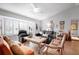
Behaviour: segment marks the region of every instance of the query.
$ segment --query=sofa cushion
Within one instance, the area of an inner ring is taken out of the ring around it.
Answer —
[[[11,45],[11,50],[12,50],[14,54],[19,55],[29,55],[33,54],[33,50],[23,45],[19,45],[14,43]]]
[[[3,36],[4,40],[9,44],[9,46],[13,43],[15,42],[12,40],[10,40],[12,39],[7,36]]]
[[[10,46],[13,53],[17,55],[24,55],[24,54],[21,47],[17,44],[13,44]]]
[[[4,37],[0,36],[0,52],[1,50],[0,54],[6,55],[10,55],[13,54],[8,44],[3,38]]]
[[[24,54],[29,55],[33,55],[34,53],[33,49],[29,48],[25,46],[21,45],[22,51],[23,49]]]

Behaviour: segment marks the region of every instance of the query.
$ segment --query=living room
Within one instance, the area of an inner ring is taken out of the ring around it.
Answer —
[[[1,34],[0,39],[0,54],[2,55],[6,54],[4,55],[79,55],[78,45],[79,43],[79,16],[78,18],[79,12],[79,3],[0,3],[0,36]],[[4,46],[9,45],[6,47]],[[5,42],[7,43],[4,43]]]

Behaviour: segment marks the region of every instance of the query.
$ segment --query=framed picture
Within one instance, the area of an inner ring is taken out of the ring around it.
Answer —
[[[64,24],[65,22],[64,21],[60,21],[60,31],[63,31],[64,29]]]
[[[71,23],[71,30],[77,30],[78,28],[78,21],[76,20],[72,20]]]
[[[60,25],[64,25],[64,21],[60,21]]]

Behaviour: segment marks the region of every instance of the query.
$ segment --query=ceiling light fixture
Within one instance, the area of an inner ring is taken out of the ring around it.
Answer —
[[[34,10],[33,8],[34,12],[38,12],[36,13],[40,12],[40,8],[34,8]]]
[[[33,3],[29,4],[32,6],[34,12],[39,13],[40,12],[40,8],[39,8]]]

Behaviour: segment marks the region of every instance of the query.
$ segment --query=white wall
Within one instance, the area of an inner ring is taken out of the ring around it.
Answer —
[[[46,20],[43,20],[42,23],[42,29],[46,29],[47,28],[46,25],[50,20],[54,20],[53,21],[55,25],[53,26],[55,26],[54,30],[57,31],[59,30],[59,22],[60,20],[64,20],[65,22],[65,27],[64,31],[68,32],[70,30],[71,20],[79,20],[79,6],[75,6],[75,7],[69,9],[61,12],[58,14],[57,14],[54,16]],[[79,36],[79,26],[78,27],[78,31],[77,32]],[[56,28],[56,25],[58,25],[58,28]],[[78,24],[79,25],[79,21]]]

